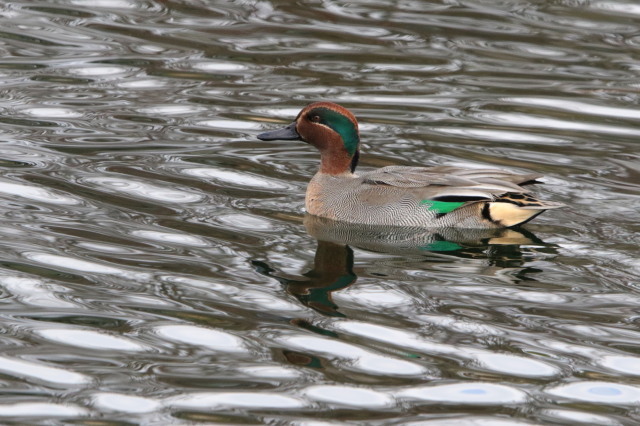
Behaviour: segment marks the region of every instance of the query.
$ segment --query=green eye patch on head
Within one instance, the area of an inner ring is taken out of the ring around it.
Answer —
[[[329,108],[319,107],[309,111],[308,116],[313,122],[313,117],[319,117],[319,123],[320,123],[329,127],[338,133],[342,138],[345,148],[350,155],[354,155],[357,149],[359,142],[359,135],[355,124],[346,116]]]

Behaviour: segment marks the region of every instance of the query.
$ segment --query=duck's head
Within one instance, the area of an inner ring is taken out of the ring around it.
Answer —
[[[359,133],[358,126],[355,116],[347,109],[337,104],[329,102],[316,102],[307,106],[299,113],[294,122],[282,129],[264,133],[257,136],[260,140],[301,140],[315,146],[321,153],[321,172],[334,175],[348,173],[353,173],[357,164],[359,155]]]

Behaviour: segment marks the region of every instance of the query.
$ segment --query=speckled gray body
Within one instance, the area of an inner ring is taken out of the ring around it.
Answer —
[[[502,227],[483,216],[482,211],[485,204],[505,193],[526,193],[518,184],[534,180],[540,175],[532,174],[522,175],[501,170],[487,169],[462,169],[444,166],[428,168],[418,167],[390,166],[357,175],[349,173],[340,175],[316,174],[308,185],[305,204],[308,213],[340,221],[376,225],[428,227],[489,228]],[[436,198],[461,196],[485,198],[481,201],[472,201],[444,215],[439,215],[422,201]]]

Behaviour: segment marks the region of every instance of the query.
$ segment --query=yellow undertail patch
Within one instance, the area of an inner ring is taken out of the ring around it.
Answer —
[[[499,222],[502,226],[509,227],[517,225],[526,221],[539,214],[547,208],[543,207],[534,208],[530,207],[522,207],[512,203],[506,202],[491,202],[489,205],[489,212],[491,219],[495,222]]]

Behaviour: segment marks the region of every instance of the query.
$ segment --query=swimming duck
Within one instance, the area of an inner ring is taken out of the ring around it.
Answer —
[[[307,213],[335,220],[361,224],[395,226],[414,226],[428,228],[497,228],[512,227],[527,222],[546,210],[565,206],[561,203],[540,200],[529,194],[522,186],[538,182],[539,174],[519,174],[499,169],[467,169],[450,166],[420,167],[404,166],[389,166],[355,175],[360,153],[360,138],[356,117],[346,108],[332,102],[315,102],[303,108],[293,123],[281,129],[263,133],[257,136],[260,140],[302,140],[317,148],[321,155],[320,169],[311,180],[306,191],[305,205]]]

